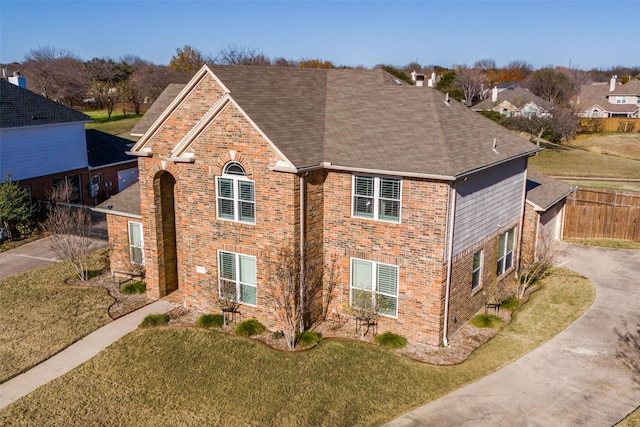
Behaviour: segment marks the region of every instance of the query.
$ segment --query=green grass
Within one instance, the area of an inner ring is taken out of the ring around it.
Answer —
[[[167,314],[148,314],[143,320],[139,326],[142,328],[150,328],[159,326],[163,326],[168,324],[170,319]]]
[[[249,319],[238,324],[235,329],[235,333],[241,336],[249,337],[250,336],[258,335],[262,333],[266,330],[266,327],[262,324],[256,319]]]
[[[487,314],[483,313],[475,316],[470,320],[471,324],[479,328],[489,328],[496,329],[501,327],[503,323],[500,317],[494,314]]]
[[[382,334],[375,337],[375,340],[380,346],[387,347],[394,349],[404,348],[407,344],[406,338],[400,335],[392,333],[388,331]]]
[[[140,281],[133,281],[135,282],[128,283],[122,286],[121,291],[122,294],[127,295],[138,294],[142,294],[146,292],[146,285],[144,282]]]
[[[520,304],[520,299],[519,301],[517,297],[512,296],[501,302],[500,307],[507,310],[512,311],[516,309]]]
[[[317,332],[309,330],[300,333],[296,336],[296,340],[298,345],[305,346],[313,345],[317,343],[321,340],[321,335]]]
[[[312,350],[298,353],[278,352],[252,340],[199,328],[138,329],[78,368],[44,386],[0,412],[0,424],[9,422],[15,425],[140,425],[268,425],[289,426],[378,425],[480,378],[527,353],[564,329],[591,305],[595,297],[595,287],[582,277],[564,270],[557,270],[545,280],[544,287],[532,295],[530,301],[515,311],[513,321],[463,363],[455,366],[439,367],[416,362],[385,348],[355,342],[324,340]]]
[[[601,239],[564,239],[566,242],[586,245],[589,246],[594,246],[611,248],[622,249],[640,249],[640,242],[631,241],[625,240]]]
[[[129,139],[133,141],[137,141],[138,137],[132,137],[130,134],[131,129],[135,126],[142,116],[129,113],[125,116],[122,112],[114,111],[110,119],[105,109],[95,111],[84,111],[84,113],[90,116],[94,119],[94,122],[85,124],[85,129],[95,129],[107,133]]]
[[[64,284],[66,279],[74,276],[73,271],[69,263],[57,263],[3,279],[0,284],[0,383],[5,381],[50,357],[74,342],[100,327],[110,322],[107,311],[113,300],[103,288],[72,286]],[[105,268],[102,264],[104,249],[93,254],[90,265],[91,269]]]
[[[222,327],[224,324],[224,319],[223,315],[219,314],[205,314],[201,316],[196,320],[196,325],[203,328]]]
[[[548,148],[529,159],[529,166],[533,169],[549,175],[558,176],[598,177],[611,178],[627,178],[640,179],[640,161],[605,155],[583,150],[573,149],[563,149],[557,150]]]

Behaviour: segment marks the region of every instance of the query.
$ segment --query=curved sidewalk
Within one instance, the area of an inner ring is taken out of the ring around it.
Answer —
[[[553,339],[507,366],[473,383],[398,418],[386,425],[391,426],[507,426],[612,426],[640,405],[640,378],[633,378],[630,371],[615,357],[618,346],[616,331],[632,330],[640,321],[640,250],[619,250],[564,244],[560,265],[588,277],[595,285],[597,291],[596,300],[586,313]]]
[[[118,340],[136,329],[142,321],[148,314],[165,313],[176,307],[169,302],[160,300],[150,304],[111,322],[90,334],[28,371],[11,379],[4,383],[0,384],[0,410],[16,400],[28,394],[41,386],[73,369],[87,361]]]

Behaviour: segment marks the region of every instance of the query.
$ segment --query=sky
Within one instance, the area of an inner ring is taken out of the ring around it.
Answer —
[[[599,68],[606,69],[617,65],[640,66],[640,0],[562,1],[514,0],[369,1],[198,1],[152,0],[0,1],[0,63],[21,62],[30,50],[45,46],[68,50],[81,59],[106,58],[117,60],[129,53],[158,64],[168,64],[178,48],[188,44],[206,55],[214,55],[222,48],[233,45],[257,49],[270,58],[282,57],[295,60],[316,59],[328,60],[337,65],[373,67],[378,64],[402,66],[411,62],[448,67],[458,64],[472,65],[478,59],[493,59],[499,68],[514,60],[525,60],[536,68],[552,65],[584,69]]]

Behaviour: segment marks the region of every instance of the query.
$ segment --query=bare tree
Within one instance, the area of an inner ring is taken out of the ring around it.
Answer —
[[[523,298],[528,288],[536,282],[544,278],[548,273],[557,260],[558,250],[554,240],[549,236],[544,236],[544,238],[538,240],[534,260],[526,263],[520,262],[516,292],[519,299]]]
[[[63,184],[54,189],[52,196],[53,205],[43,227],[51,234],[53,251],[61,257],[70,261],[76,274],[80,280],[84,281],[88,279],[87,261],[92,247],[92,240],[90,236],[91,228],[91,217],[85,208],[70,205],[63,203],[68,199],[70,190]]]
[[[321,273],[316,266],[307,264],[301,265],[298,251],[294,250],[295,245],[289,244],[280,248],[273,259],[269,280],[272,286],[274,293],[272,300],[272,304],[282,327],[283,333],[289,349],[294,349],[296,342],[296,334],[304,330],[310,314],[312,304],[322,289]]]
[[[234,314],[239,310],[241,303],[237,290],[236,283],[235,281],[222,278],[217,278],[213,277],[211,289],[216,293],[216,301],[223,313],[223,322],[225,326],[227,323],[227,314]]]
[[[477,68],[468,68],[465,63],[456,67],[456,78],[454,84],[454,86],[461,90],[466,101],[466,105],[469,106],[473,105],[479,99],[482,92],[483,86],[486,82],[486,80],[481,70]]]
[[[356,323],[356,329],[360,329],[361,338],[364,338],[371,325],[376,325],[381,309],[381,299],[374,297],[374,292],[361,289],[355,288],[352,290],[351,305],[347,306],[346,310],[354,319]]]
[[[213,63],[224,65],[259,65],[266,66],[271,65],[271,60],[259,50],[255,48],[231,44],[222,48],[213,59]]]

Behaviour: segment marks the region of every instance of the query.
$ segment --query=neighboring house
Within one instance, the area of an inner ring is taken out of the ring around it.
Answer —
[[[218,283],[233,284],[244,318],[255,317],[272,329],[281,328],[272,303],[277,294],[272,279],[279,250],[288,246],[304,263],[324,270],[323,301],[330,301],[329,316],[343,318],[354,295],[363,293],[379,303],[379,329],[392,331],[419,342],[438,346],[487,303],[485,292],[496,284],[511,285],[516,271],[523,214],[528,156],[538,151],[535,146],[434,89],[398,84],[393,76],[381,70],[334,70],[269,67],[203,67],[158,116],[130,152],[139,156],[139,205],[134,199],[135,186],[97,207],[108,214],[113,270],[124,271],[144,262],[148,295],[156,299],[178,291],[187,306],[206,312],[217,311]],[[331,275],[338,281],[332,294],[326,293]],[[326,266],[335,260],[340,268],[330,273]]]
[[[640,80],[632,80],[623,85],[617,83],[617,76],[612,76],[609,85],[601,83],[581,86],[580,92],[573,102],[573,108],[576,110],[579,117],[592,118],[623,117],[632,118],[640,117]]]
[[[0,78],[0,183],[6,179],[7,174],[11,174],[11,179],[29,188],[32,199],[48,199],[53,186],[63,183],[69,187],[70,203],[82,203],[87,197],[88,165],[85,130],[85,123],[92,121],[88,116],[56,102],[52,101]]]
[[[513,117],[547,117],[552,115],[553,105],[549,102],[532,93],[528,89],[516,86],[510,86],[502,90],[495,86],[492,90],[491,97],[480,102],[471,107],[473,111],[494,111],[506,116]]]
[[[527,176],[527,186],[525,216],[522,236],[521,257],[522,262],[527,263],[533,262],[540,251],[545,250],[556,241],[560,241],[562,238],[565,214],[565,208],[567,197],[577,188],[563,182],[536,171],[528,169]]]
[[[10,174],[12,180],[29,189],[31,200],[49,200],[53,189],[60,184],[66,185],[69,191],[68,203],[94,205],[137,181],[137,157],[125,154],[134,142],[95,130],[85,130],[85,124],[91,121],[90,117],[66,106],[45,98],[26,89],[24,80],[22,76],[13,83],[0,78],[0,183]]]
[[[125,153],[134,145],[133,141],[96,130],[86,130],[86,136],[87,140],[88,168],[90,179],[89,196],[94,199],[92,204],[96,205],[134,184],[138,179],[137,157]]]

